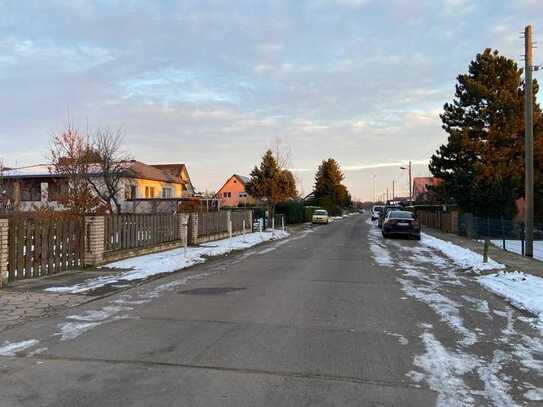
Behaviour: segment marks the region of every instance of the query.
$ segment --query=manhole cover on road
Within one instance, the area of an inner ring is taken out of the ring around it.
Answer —
[[[204,287],[202,288],[197,288],[189,290],[182,291],[178,291],[179,294],[196,295],[219,295],[237,291],[244,290],[246,287]]]

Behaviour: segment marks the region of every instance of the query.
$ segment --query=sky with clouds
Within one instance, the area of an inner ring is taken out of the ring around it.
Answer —
[[[407,174],[398,167],[409,160],[414,162],[414,175],[427,175],[427,159],[446,138],[440,126],[439,114],[444,103],[452,99],[456,75],[466,71],[469,61],[486,47],[495,48],[521,63],[523,42],[519,34],[527,23],[534,23],[535,39],[543,38],[543,1],[537,0],[161,0],[0,0],[0,158],[10,166],[45,162],[51,135],[61,130],[68,119],[84,130],[101,127],[124,128],[126,148],[135,159],[150,163],[186,162],[198,190],[216,190],[231,173],[248,174],[265,150],[278,138],[291,150],[291,167],[295,169],[301,192],[311,192],[314,173],[320,161],[334,156],[345,170],[345,182],[356,199],[372,199],[374,179],[377,196],[395,181],[400,194],[408,189]]]

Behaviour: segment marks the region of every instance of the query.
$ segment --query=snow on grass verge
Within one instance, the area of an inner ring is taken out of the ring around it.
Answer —
[[[289,232],[274,230],[269,230],[264,232],[258,232],[203,244],[197,247],[179,248],[163,252],[140,256],[108,264],[108,267],[132,270],[113,275],[103,276],[89,279],[79,284],[68,286],[50,287],[44,291],[74,294],[83,293],[108,285],[123,281],[135,281],[166,273],[170,273],[201,263],[205,262],[205,257],[224,255],[234,250],[246,249],[264,242],[289,237]]]
[[[540,294],[543,293],[543,278],[538,277],[516,271],[514,272],[501,272],[477,278],[479,283],[488,290],[504,298],[514,306],[527,311],[538,316],[540,320],[543,320],[543,296]]]
[[[504,269],[506,266],[489,258],[487,263],[483,263],[483,256],[470,250],[446,241],[436,238],[425,233],[421,233],[422,238],[421,243],[424,245],[432,248],[438,250],[451,259],[455,263],[462,268],[471,269],[477,272],[488,270],[493,270]]]

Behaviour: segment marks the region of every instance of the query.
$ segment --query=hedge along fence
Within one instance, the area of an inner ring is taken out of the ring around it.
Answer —
[[[84,223],[82,219],[46,220],[27,218],[12,218],[5,222],[7,226],[7,281],[13,281],[41,277],[66,271],[70,269],[84,266]]]

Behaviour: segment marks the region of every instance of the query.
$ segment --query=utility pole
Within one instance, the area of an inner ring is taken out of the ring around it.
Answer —
[[[533,69],[532,34],[532,25],[525,26],[524,39],[525,37],[525,83],[524,87],[525,95],[525,222],[526,226],[525,230],[526,238],[525,256],[533,257],[533,239],[534,217],[534,199],[533,195],[534,191],[533,170],[533,94],[532,73]]]
[[[404,170],[408,170],[409,186],[409,203],[411,203],[412,199],[412,163],[413,162],[409,161],[408,167],[401,166],[400,169]]]
[[[395,199],[395,180],[393,180],[392,183],[392,201],[396,200]]]
[[[376,194],[375,188],[376,190],[375,185],[376,176],[374,173],[373,178],[373,202],[375,202],[376,197],[375,192]]]
[[[409,202],[411,205],[412,199],[412,163],[413,162],[409,161],[408,171],[409,175]]]
[[[386,193],[386,201],[390,200],[389,199],[389,190],[387,186]]]

